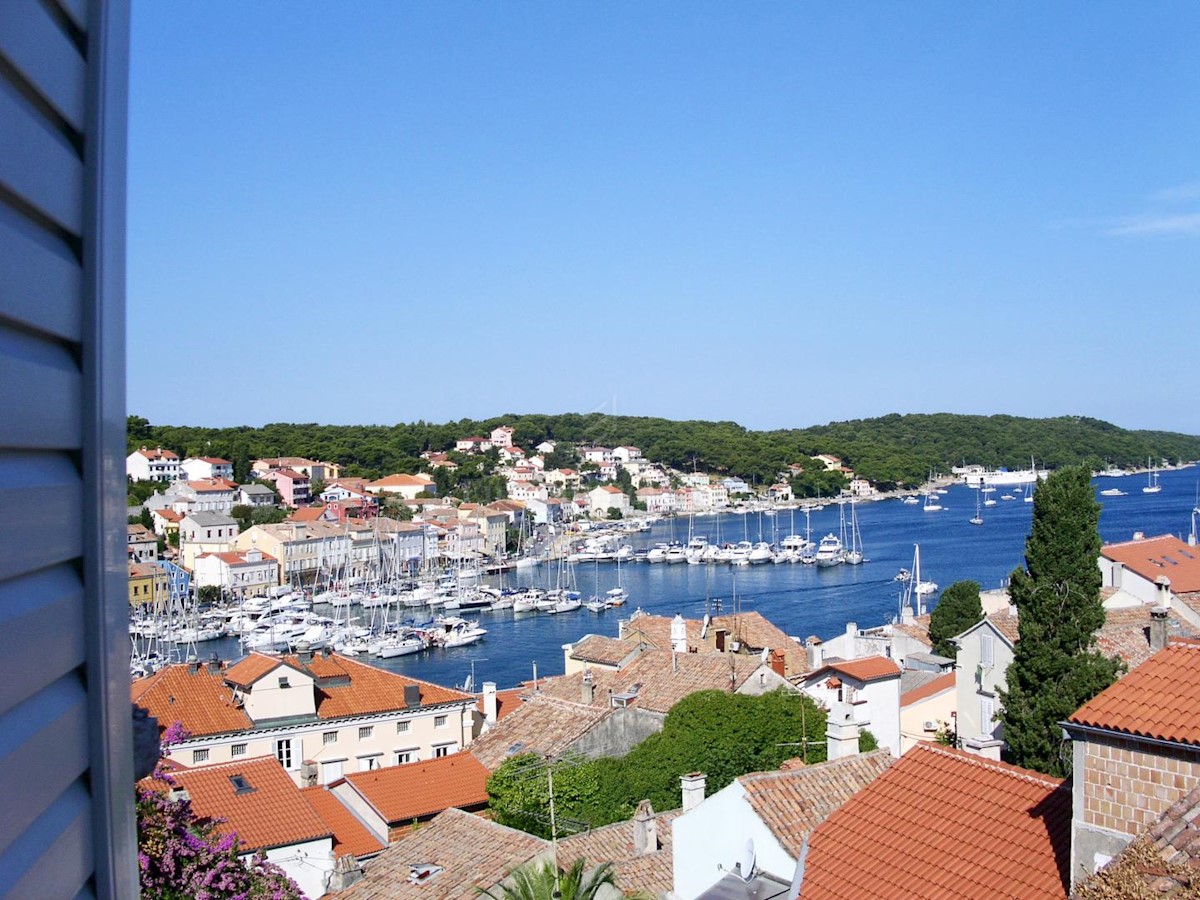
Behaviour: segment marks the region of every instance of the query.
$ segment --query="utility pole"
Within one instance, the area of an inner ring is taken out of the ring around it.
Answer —
[[[551,756],[546,756],[547,765],[548,787],[552,844],[552,863],[554,874],[554,890],[552,896],[555,900],[561,899],[561,890],[560,875],[557,860],[557,834],[553,774],[553,762]]]

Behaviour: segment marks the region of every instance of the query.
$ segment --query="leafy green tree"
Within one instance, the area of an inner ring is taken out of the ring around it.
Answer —
[[[1098,532],[1099,509],[1086,467],[1072,467],[1052,473],[1035,491],[1032,528],[1025,545],[1025,567],[1012,573],[1009,593],[1019,612],[1019,637],[1013,662],[1007,670],[1007,690],[1001,692],[1006,761],[1060,777],[1069,773],[1069,761],[1063,755],[1060,722],[1114,681],[1121,667],[1119,660],[1107,658],[1094,649],[1095,634],[1106,618],[1099,596],[1102,580],[1097,561],[1102,544]]]
[[[492,890],[478,889],[480,895],[500,900],[587,900],[594,900],[606,886],[613,892],[617,891],[613,863],[603,862],[588,874],[585,859],[578,858],[566,869],[556,869],[552,860],[536,861],[515,868],[506,881]]]
[[[980,586],[976,581],[965,580],[953,583],[943,592],[931,614],[929,628],[929,634],[934,653],[951,659],[956,658],[957,647],[950,640],[980,621],[983,617],[980,595]]]
[[[222,595],[221,588],[215,585],[206,585],[198,589],[197,596],[199,602],[206,604],[214,604],[220,602]]]

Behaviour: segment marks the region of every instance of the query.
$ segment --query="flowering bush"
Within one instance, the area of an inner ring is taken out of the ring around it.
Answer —
[[[303,900],[304,895],[289,877],[260,853],[247,864],[238,859],[236,834],[219,832],[219,821],[196,816],[188,800],[171,798],[169,792],[175,781],[160,763],[151,780],[137,786],[138,859],[142,897],[167,900]],[[186,732],[176,723],[167,729],[162,738],[162,750],[187,737]]]

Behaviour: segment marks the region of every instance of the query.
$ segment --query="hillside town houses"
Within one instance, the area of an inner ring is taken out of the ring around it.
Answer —
[[[560,839],[557,848],[613,865],[620,889],[665,897],[785,896],[794,884],[802,897],[933,896],[989,896],[999,887],[1021,897],[1067,897],[1075,886],[1124,866],[1143,866],[1148,846],[1168,873],[1179,863],[1178,831],[1200,808],[1200,738],[1188,730],[1200,707],[1200,554],[1178,538],[1138,536],[1100,551],[1105,621],[1095,636],[1098,649],[1123,661],[1129,672],[1062,723],[1074,761],[1071,778],[1056,779],[1006,764],[1001,695],[1020,639],[1019,616],[1003,589],[981,594],[982,617],[954,637],[955,659],[935,655],[926,611],[904,607],[894,622],[821,637],[789,636],[754,610],[695,618],[623,612],[614,634],[583,634],[563,647],[563,669],[511,688],[452,689],[387,671],[352,655],[296,638],[269,653],[249,648],[240,659],[191,656],[135,679],[131,698],[173,736],[163,764],[175,774],[169,788],[237,833],[239,855],[267,854],[313,897],[466,896],[502,884],[514,866],[546,857],[552,843],[489,820],[488,778],[516,754],[621,756],[663,729],[673,707],[699,690],[757,696],[777,690],[808,697],[825,711],[823,763],[787,762],[778,770],[744,774],[716,790],[703,772],[680,772],[678,804],[660,811],[643,801],[629,820]],[[793,466],[761,488],[729,475],[672,470],[648,460],[637,447],[587,446],[565,456],[561,440],[520,448],[513,429],[504,426],[422,455],[422,471],[367,478],[338,464],[291,456],[252,461],[239,485],[227,460],[140,447],[127,459],[127,476],[153,490],[128,526],[129,603],[137,611],[178,606],[201,592],[257,608],[331,587],[506,563],[519,539],[560,554],[549,529],[566,521],[705,514],[740,504],[792,504]],[[438,489],[459,465],[504,478],[506,497],[475,502]],[[851,475],[841,461],[830,456],[803,463]],[[874,486],[851,478],[846,495],[870,496]],[[288,820],[265,832],[260,823],[286,808]],[[749,840],[755,860],[742,869]],[[878,749],[859,752],[868,735]],[[852,837],[872,833],[868,848]]]

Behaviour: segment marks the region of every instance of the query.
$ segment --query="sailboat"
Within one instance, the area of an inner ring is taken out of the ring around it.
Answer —
[[[983,525],[984,521],[981,514],[981,504],[980,493],[977,491],[976,498],[976,508],[975,515],[968,521],[973,525]]]
[[[851,548],[844,554],[844,563],[851,565],[857,565],[865,562],[864,551],[856,514],[856,501],[850,501],[851,511],[850,536]]]
[[[1148,475],[1148,485],[1142,488],[1142,492],[1149,494],[1161,492],[1161,488],[1159,481],[1157,468],[1149,458],[1147,463],[1151,466]]]

